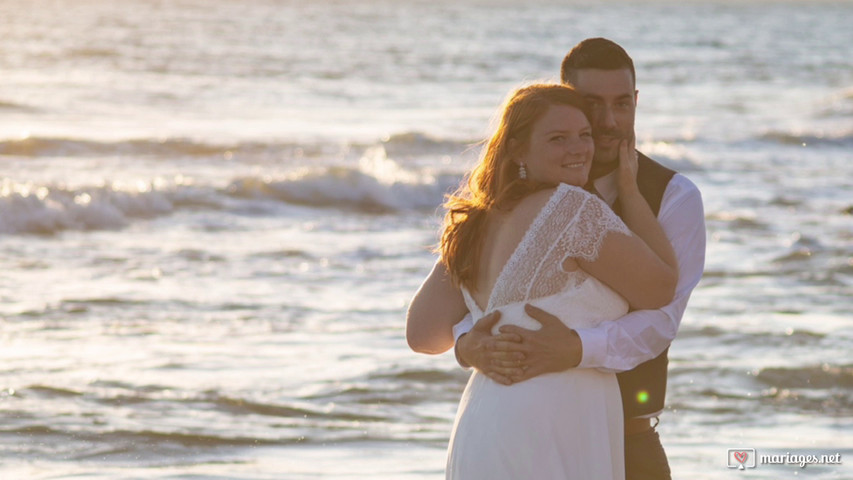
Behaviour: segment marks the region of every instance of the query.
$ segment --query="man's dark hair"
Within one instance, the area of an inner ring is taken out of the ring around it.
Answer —
[[[577,70],[584,69],[616,70],[626,68],[630,70],[632,78],[636,86],[636,76],[633,61],[623,48],[611,40],[599,37],[586,39],[578,44],[564,57],[561,67],[561,83],[572,85],[576,79],[575,75]]]

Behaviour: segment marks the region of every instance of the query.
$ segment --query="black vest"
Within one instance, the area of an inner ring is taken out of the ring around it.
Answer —
[[[667,378],[668,348],[657,357],[639,365],[633,369],[617,374],[622,396],[623,412],[626,419],[655,413],[663,409]],[[637,181],[641,193],[657,217],[663,195],[670,180],[676,172],[667,168],[652,160],[643,154],[639,152]]]

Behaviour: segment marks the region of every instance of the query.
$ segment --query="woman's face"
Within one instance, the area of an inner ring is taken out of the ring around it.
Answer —
[[[533,124],[527,152],[515,160],[525,163],[528,179],[545,183],[563,183],[578,186],[586,184],[590,169],[594,152],[594,142],[590,125],[582,111],[574,107],[566,105],[552,105],[540,119]]]

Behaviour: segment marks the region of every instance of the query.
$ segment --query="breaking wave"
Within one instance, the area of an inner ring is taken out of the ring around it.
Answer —
[[[853,147],[853,132],[849,132],[845,134],[828,134],[820,132],[804,132],[800,133],[776,131],[774,132],[768,132],[760,136],[760,140],[767,141],[784,145],[797,146]]]
[[[442,203],[444,195],[459,184],[461,177],[455,173],[437,173],[426,170],[405,170],[386,157],[380,148],[363,157],[357,166],[335,166],[295,171],[279,177],[259,175],[232,179],[226,186],[200,185],[185,179],[143,182],[130,188],[111,184],[96,186],[71,188],[61,185],[19,184],[7,179],[0,183],[0,234],[51,234],[66,230],[99,230],[123,228],[137,219],[149,219],[172,214],[183,209],[221,210],[237,213],[249,211],[268,211],[270,202],[371,213],[388,213],[417,210],[434,210]]]
[[[0,142],[0,155],[31,157],[90,156],[162,156],[167,158],[193,156],[230,156],[242,154],[302,154],[306,146],[294,143],[245,142],[234,144],[217,144],[201,142],[183,138],[149,139],[136,139],[111,142],[105,141],[51,137],[28,137],[19,139],[7,139]]]

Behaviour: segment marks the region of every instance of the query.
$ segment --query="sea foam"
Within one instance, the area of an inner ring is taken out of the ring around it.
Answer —
[[[438,209],[445,194],[459,185],[459,174],[404,169],[388,158],[381,146],[368,151],[355,166],[336,166],[301,169],[279,175],[256,175],[234,178],[224,186],[198,184],[184,177],[170,181],[144,181],[131,185],[109,184],[71,188],[63,185],[49,184],[16,183],[7,179],[0,186],[0,234],[51,234],[66,230],[88,230],[121,229],[136,220],[154,218],[175,213],[180,210],[220,210],[234,213],[265,211],[270,202],[371,213],[382,213]]]

